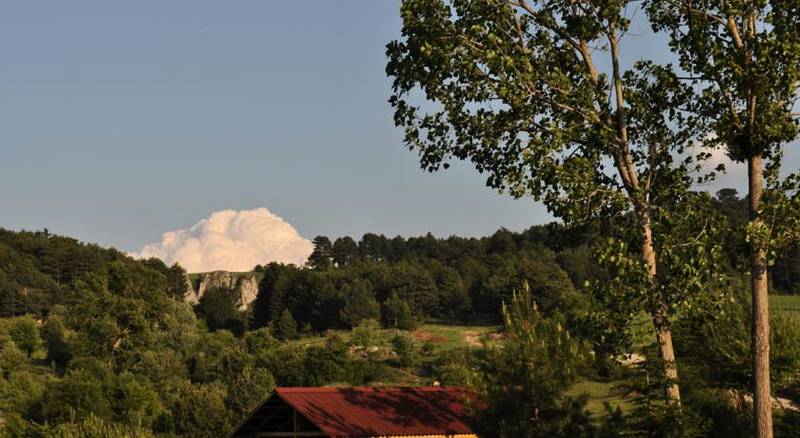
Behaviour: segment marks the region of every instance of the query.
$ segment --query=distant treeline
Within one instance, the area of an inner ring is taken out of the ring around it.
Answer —
[[[77,239],[51,234],[47,229],[40,231],[11,231],[0,228],[0,316],[10,316],[26,314],[45,315],[54,304],[67,304],[75,300],[75,289],[88,283],[96,283],[124,294],[131,294],[136,289],[145,289],[162,280],[170,295],[181,298],[186,289],[185,272],[179,265],[168,267],[158,259],[138,261],[113,248],[107,249],[94,244],[81,243]],[[143,276],[132,285],[129,281],[135,272]]]
[[[365,319],[381,319],[386,326],[409,323],[407,319],[490,317],[499,317],[500,304],[527,279],[542,310],[548,314],[558,307],[574,310],[580,308],[583,299],[576,287],[592,268],[591,253],[586,243],[565,244],[569,239],[567,231],[555,224],[532,227],[521,234],[502,229],[487,238],[458,238],[437,239],[430,235],[417,238],[391,238],[367,233],[358,243],[348,236],[332,241],[322,235],[314,239],[314,250],[305,268],[274,263],[256,267],[256,271],[263,273],[258,296],[253,305],[251,323],[253,327],[264,327],[288,311],[301,329],[317,331],[355,326]]]
[[[545,314],[552,312],[575,313],[592,306],[584,286],[588,279],[601,279],[606,275],[594,260],[593,249],[598,240],[608,236],[612,227],[594,223],[579,230],[553,223],[533,226],[521,233],[502,229],[485,238],[452,237],[440,239],[430,235],[408,238],[366,234],[358,241],[346,236],[332,240],[324,235],[314,238],[314,250],[304,268],[274,263],[254,268],[263,275],[249,322],[255,328],[269,325],[273,321],[291,318],[300,330],[317,331],[355,326],[363,319],[381,319],[386,327],[397,324],[397,315],[409,311],[413,320],[432,318],[498,318],[501,304],[525,281],[529,283],[535,300]],[[747,222],[746,199],[740,199],[732,188],[718,191],[711,203],[731,225],[730,236],[725,240],[728,269],[734,275],[739,275],[746,262],[745,245],[736,229]],[[796,246],[782,254],[771,271],[773,292],[789,294],[800,293],[800,250]]]
[[[212,291],[198,310],[212,318],[212,324],[262,327],[277,319],[287,310],[300,329],[322,330],[356,325],[363,318],[378,318],[385,311],[383,322],[394,325],[395,313],[403,314],[407,305],[414,319],[434,318],[497,317],[500,303],[526,279],[530,284],[538,303],[546,313],[552,311],[561,303],[561,308],[572,311],[586,305],[586,297],[581,293],[586,279],[603,277],[592,253],[596,241],[610,234],[602,224],[590,224],[578,230],[553,223],[534,226],[520,233],[502,229],[485,238],[436,238],[430,235],[408,238],[366,234],[358,242],[349,236],[332,240],[322,235],[314,239],[314,250],[305,267],[271,263],[254,269],[263,274],[257,299],[249,316],[217,308],[226,304],[230,291]],[[170,295],[180,299],[186,290],[185,271],[178,265],[168,267],[158,259],[136,262],[122,252],[51,234],[46,230],[17,232],[0,229],[0,317],[27,314],[45,315],[52,305],[67,303],[76,282],[95,281],[105,283],[111,288],[122,287],[131,269],[163,278]],[[738,197],[734,189],[722,189],[712,201],[716,209],[731,223],[726,251],[731,272],[741,272],[746,260],[745,246],[735,229],[747,221],[746,199]],[[796,245],[781,253],[770,271],[773,293],[800,294],[800,248]]]

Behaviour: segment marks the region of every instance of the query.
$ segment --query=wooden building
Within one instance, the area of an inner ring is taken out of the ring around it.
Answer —
[[[233,437],[354,437],[477,438],[468,425],[470,392],[460,388],[420,387],[407,388],[399,387],[358,387],[348,388],[315,387],[311,388],[278,388],[234,432]]]

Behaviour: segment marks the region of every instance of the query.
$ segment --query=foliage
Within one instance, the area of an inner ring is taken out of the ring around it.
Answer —
[[[366,281],[355,280],[351,283],[344,285],[341,291],[344,302],[340,313],[342,321],[346,323],[351,327],[357,326],[363,321],[369,319],[379,319],[380,315],[380,307],[375,299],[372,286]]]
[[[690,151],[700,129],[697,117],[685,108],[692,93],[671,69],[643,59],[627,69],[622,63],[622,39],[629,31],[628,7],[635,8],[634,1],[618,1],[595,3],[512,0],[407,0],[401,4],[402,38],[387,44],[387,74],[393,78],[391,102],[396,125],[404,129],[406,146],[418,152],[421,167],[431,172],[448,167],[451,159],[471,161],[479,172],[487,175],[486,185],[517,197],[530,196],[543,202],[554,215],[572,226],[602,220],[633,236],[643,276],[633,276],[630,288],[639,289],[648,296],[646,309],[652,316],[666,373],[674,381],[677,375],[669,324],[674,314],[671,304],[694,291],[658,282],[663,247],[657,247],[663,233],[671,233],[668,205],[680,204],[687,196],[693,179],[689,172],[700,169],[706,155],[693,156]],[[678,267],[680,258],[665,254],[673,270],[692,271],[694,266]],[[676,403],[680,397],[676,381],[667,388],[666,397]],[[703,182],[713,177],[713,173],[699,177]],[[594,60],[597,55],[605,57],[605,64]],[[547,300],[542,300],[542,310],[548,312]],[[610,50],[595,51],[601,45]]]
[[[148,438],[156,436],[148,430],[140,427],[108,422],[102,418],[91,414],[89,417],[76,423],[65,423],[56,427],[51,431],[47,428],[41,428],[47,430],[48,436],[56,436],[60,438],[103,438],[112,436],[123,438]]]
[[[327,339],[324,346],[312,346],[307,349],[303,366],[304,374],[304,384],[310,386],[320,386],[326,383],[335,382],[344,382],[348,381],[348,346],[340,336],[333,336]]]
[[[750,258],[752,305],[753,379],[755,430],[758,437],[771,437],[773,433],[769,351],[768,272],[777,252],[796,242],[800,235],[800,176],[796,173],[784,177],[780,176],[783,148],[798,137],[800,130],[795,105],[800,95],[800,21],[798,3],[789,1],[738,1],[728,2],[652,1],[647,7],[653,29],[668,34],[671,49],[679,56],[681,70],[689,73],[689,80],[696,93],[691,109],[709,126],[705,135],[707,148],[724,149],[730,159],[747,163],[749,220],[742,230]]]
[[[361,324],[354,328],[351,333],[350,342],[352,345],[364,348],[368,348],[376,346],[381,343],[380,324],[375,320],[372,319],[362,320]]]
[[[314,248],[308,260],[307,265],[312,268],[319,270],[324,270],[332,266],[333,262],[333,247],[329,238],[325,236],[318,236],[314,238],[313,243]]]
[[[731,288],[735,291],[723,304],[719,311],[711,312],[704,310],[694,313],[691,318],[684,319],[676,328],[676,333],[681,340],[682,354],[695,368],[695,373],[702,373],[703,381],[718,388],[725,388],[747,391],[751,386],[752,378],[750,334],[752,327],[750,318],[751,306],[749,298],[741,285],[732,284]],[[800,321],[784,315],[778,314],[771,317],[771,349],[770,354],[771,370],[771,379],[778,390],[787,387],[800,378],[800,346],[797,342],[800,331]]]
[[[406,368],[414,366],[417,362],[419,358],[418,348],[415,344],[414,340],[405,332],[401,332],[392,337],[391,342],[393,352],[397,355],[399,366]]]
[[[24,368],[26,364],[26,354],[16,346],[16,344],[12,342],[4,342],[0,347],[0,372],[5,376],[9,376],[12,372],[20,370]]]
[[[588,422],[579,418],[584,417],[582,403],[563,397],[563,390],[572,382],[587,357],[587,347],[570,335],[557,319],[545,319],[539,312],[528,287],[524,286],[520,292],[514,294],[508,307],[503,308],[505,340],[501,343],[485,339],[485,355],[480,364],[484,381],[480,386],[480,397],[487,407],[479,411],[476,426],[479,433],[508,437],[537,436],[574,436],[586,432],[582,429],[590,426]]]
[[[235,334],[240,335],[245,331],[247,320],[246,315],[240,311],[237,305],[240,299],[236,290],[221,288],[211,288],[202,295],[199,303],[196,308],[198,315],[204,319],[211,330],[227,329]]]
[[[30,316],[15,318],[8,329],[8,334],[20,350],[24,351],[30,359],[31,354],[35,351],[41,342],[37,322]]]
[[[444,386],[459,386],[473,388],[477,386],[482,374],[482,370],[479,370],[478,361],[471,352],[460,350],[456,350],[439,355],[437,358],[432,371],[433,376]],[[425,346],[423,346],[423,355],[428,356],[425,352]]]
[[[609,238],[596,246],[598,264],[605,269],[604,276],[594,281],[587,281],[598,303],[602,303],[591,317],[602,320],[594,329],[604,331],[605,345],[615,345],[624,352],[632,347],[631,326],[636,320],[643,308],[651,315],[666,311],[670,315],[681,315],[699,308],[712,313],[726,297],[727,286],[726,275],[730,273],[730,261],[724,256],[725,239],[727,235],[721,232],[723,219],[713,208],[709,197],[705,194],[692,194],[656,210],[654,214],[654,230],[658,230],[661,239],[656,244],[660,257],[660,268],[656,275],[655,296],[647,266],[642,262],[638,248],[629,244],[637,238],[625,234]],[[601,346],[600,351],[608,351]]]
[[[60,313],[64,311],[60,307],[57,312],[52,310],[42,328],[42,336],[46,345],[47,353],[46,359],[50,362],[61,368],[65,368],[72,357],[72,347],[70,343],[70,338],[75,335],[67,330],[64,320]]]
[[[272,326],[272,332],[277,339],[284,340],[294,339],[298,336],[297,325],[294,318],[288,309],[283,311],[279,319],[275,320]]]
[[[56,292],[38,305],[47,311],[40,323],[32,315],[0,319],[0,409],[3,413],[4,434],[28,436],[138,436],[193,434],[203,436],[224,436],[274,385],[268,362],[278,348],[277,341],[258,331],[238,339],[226,331],[208,332],[188,304],[176,300],[176,293],[167,281],[163,264],[135,261],[120,253],[41,232],[12,233],[0,229],[0,246],[5,245],[39,275],[13,276],[6,270],[19,264],[0,264],[0,273],[14,279],[15,293],[35,286],[37,279],[50,278]],[[211,300],[206,300],[205,314],[217,316],[225,312],[211,312]]]
[[[218,383],[204,384],[197,385],[185,382],[173,388],[172,403],[172,421],[175,432],[181,435],[205,437],[215,437],[225,435],[231,426],[227,418],[225,405],[226,389]]]
[[[710,2],[699,4],[665,1],[654,1],[648,7],[653,29],[669,34],[672,49],[679,55],[681,69],[696,74],[691,80],[699,88],[697,110],[713,120],[713,144],[727,147],[727,151],[734,160],[740,161],[757,154],[776,158],[776,146],[796,138],[798,126],[792,116],[793,104],[797,96],[800,78],[800,45],[798,7],[795,3],[777,1],[724,3]],[[752,106],[757,102],[758,110]]]
[[[383,305],[382,318],[384,326],[396,328],[402,330],[412,330],[417,326],[417,322],[412,313],[410,306],[397,295],[397,293],[392,293]]]
[[[333,262],[339,267],[345,267],[359,259],[358,245],[350,236],[345,236],[335,240],[332,247],[331,252]]]

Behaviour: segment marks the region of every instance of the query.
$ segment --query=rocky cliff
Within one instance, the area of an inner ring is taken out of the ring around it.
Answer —
[[[195,283],[187,276],[187,291],[184,297],[186,301],[192,304],[197,304],[206,291],[215,288],[234,290],[237,297],[237,305],[240,310],[246,310],[250,304],[255,300],[258,290],[258,281],[254,273],[241,274],[224,271],[215,271],[213,272],[199,274],[200,278],[195,289]]]

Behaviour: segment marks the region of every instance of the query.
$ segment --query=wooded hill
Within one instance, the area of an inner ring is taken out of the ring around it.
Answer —
[[[185,302],[186,274],[180,266],[169,267],[159,260],[135,260],[121,252],[49,233],[0,230],[0,414],[4,433],[11,436],[111,435],[220,436],[231,430],[275,385],[376,384],[429,384],[433,382],[481,387],[489,376],[508,377],[499,361],[512,357],[484,355],[475,347],[494,340],[480,337],[502,324],[500,306],[527,283],[544,328],[566,327],[575,342],[589,346],[595,355],[583,357],[571,366],[583,378],[609,387],[622,384],[638,395],[658,390],[647,369],[623,370],[615,358],[623,351],[652,355],[653,341],[646,317],[620,322],[609,319],[594,285],[612,275],[594,256],[612,228],[597,223],[576,230],[549,223],[517,233],[502,229],[486,238],[388,238],[368,233],[360,239],[318,237],[307,267],[272,264],[254,267],[260,279],[256,301],[244,312],[230,288],[209,288],[195,307]],[[729,405],[718,405],[728,390],[746,391],[750,380],[746,343],[748,303],[741,293],[741,242],[727,235],[725,262],[730,273],[730,299],[709,310],[683,312],[675,325],[677,352],[684,370],[685,407],[705,430],[717,431],[746,420]],[[796,376],[800,373],[800,358],[796,346],[798,323],[778,315],[773,323],[773,379],[779,394],[797,400]],[[621,421],[609,431],[643,427],[641,420],[661,421],[644,396],[625,401],[630,412],[604,416],[601,406],[584,425]],[[552,382],[553,394],[559,394],[575,381],[558,373],[567,360],[542,350],[537,378]],[[776,291],[798,292],[788,287],[799,283],[797,250],[786,253],[773,270]],[[730,192],[722,192],[712,203],[723,219],[736,223],[743,201]],[[637,403],[650,411],[633,411]]]

